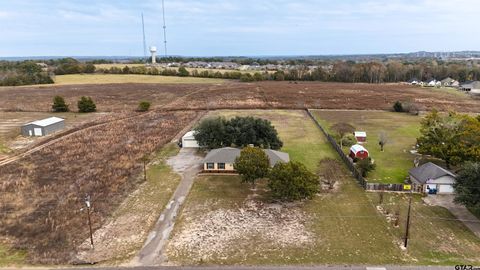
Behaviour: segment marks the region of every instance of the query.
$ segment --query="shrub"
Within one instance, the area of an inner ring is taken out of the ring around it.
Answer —
[[[83,113],[94,112],[96,111],[96,106],[94,102],[91,97],[88,97],[82,96],[78,102],[77,104],[78,108],[78,111]]]
[[[145,112],[148,111],[151,105],[150,102],[146,101],[141,101],[138,106],[137,111],[141,112]]]
[[[319,180],[317,176],[309,171],[307,169],[302,163],[292,161],[287,163],[277,163],[273,168],[268,176],[269,180],[268,185],[271,191],[271,194],[273,198],[284,201],[292,201],[307,198],[311,199],[319,190]]]
[[[185,67],[181,66],[183,67],[179,67],[178,72],[178,76],[180,76],[184,77],[189,76],[189,72],[188,71]]]
[[[255,80],[253,76],[249,73],[245,73],[241,75],[240,80],[242,82],[253,82]]]
[[[396,112],[404,112],[404,109],[402,103],[400,101],[396,101],[393,106],[393,110]]]
[[[68,112],[69,110],[69,108],[65,101],[63,97],[56,95],[53,99],[52,110],[55,112]]]
[[[352,134],[346,134],[341,140],[341,145],[344,146],[349,147],[355,144],[356,143],[356,139],[354,135]]]
[[[364,178],[365,177],[367,176],[369,172],[373,171],[376,167],[376,164],[373,163],[371,158],[369,156],[368,158],[362,159],[357,162],[357,167]]]

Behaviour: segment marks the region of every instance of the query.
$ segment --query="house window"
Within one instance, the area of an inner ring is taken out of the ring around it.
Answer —
[[[225,163],[218,163],[217,166],[218,164],[218,169],[221,170],[225,170]]]
[[[214,169],[214,163],[207,163],[207,169]]]

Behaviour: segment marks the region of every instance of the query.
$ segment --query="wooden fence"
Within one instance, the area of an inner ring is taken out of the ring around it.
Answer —
[[[361,186],[366,190],[367,182],[355,166],[352,160],[346,155],[345,154],[334,138],[329,134],[326,131],[320,124],[312,114],[309,109],[305,109],[308,116],[312,119],[315,124],[321,131],[325,136],[334,149],[335,150],[351,172],[353,176]]]

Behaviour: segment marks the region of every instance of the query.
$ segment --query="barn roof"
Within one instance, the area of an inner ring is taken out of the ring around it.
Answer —
[[[355,131],[354,134],[355,137],[365,137],[367,136],[365,131]]]
[[[364,151],[368,153],[368,150],[361,145],[357,144],[353,145],[352,145],[350,149],[352,152],[356,154],[357,152]]]
[[[420,166],[413,168],[408,172],[412,176],[417,180],[422,183],[426,183],[428,179],[436,179],[440,177],[449,175],[450,176],[455,177],[457,176],[453,173],[431,162],[429,162]]]
[[[64,119],[57,117],[50,117],[48,118],[31,122],[24,125],[24,126],[29,125],[35,125],[39,126],[44,127],[60,122],[64,121]]]
[[[241,150],[236,148],[228,147],[223,147],[225,148],[214,149],[210,151],[204,159],[203,163],[234,163],[236,158],[240,155]],[[287,153],[269,149],[263,149],[263,150],[269,158],[270,164],[272,166],[279,162],[289,162],[289,154]]]

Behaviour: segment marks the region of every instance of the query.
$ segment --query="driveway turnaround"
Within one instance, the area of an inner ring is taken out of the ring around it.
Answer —
[[[173,229],[176,217],[181,206],[189,192],[193,183],[194,178],[201,169],[201,161],[204,158],[197,154],[197,149],[190,148],[182,148],[177,155],[167,160],[167,164],[171,166],[173,170],[181,175],[181,180],[168,204],[160,216],[153,230],[147,238],[146,242],[137,257],[136,256],[131,264],[138,266],[150,266],[159,265],[165,260],[165,256],[163,254],[163,249],[169,237],[170,233]]]
[[[425,196],[424,200],[427,204],[439,206],[443,207],[447,209],[458,219],[473,232],[476,236],[480,238],[480,220],[473,215],[466,207],[460,204],[456,204],[453,200],[455,195],[430,195],[426,197]]]

